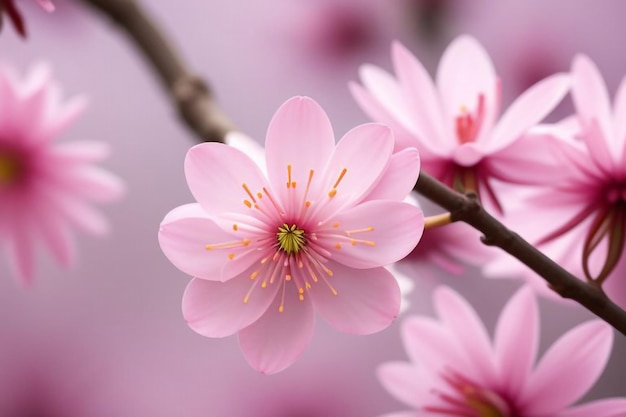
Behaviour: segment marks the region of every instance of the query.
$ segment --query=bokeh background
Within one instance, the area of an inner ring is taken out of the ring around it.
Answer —
[[[114,154],[104,165],[125,180],[129,192],[121,202],[105,208],[113,228],[105,240],[80,236],[79,263],[70,271],[61,270],[41,252],[35,284],[25,291],[14,282],[3,259],[0,263],[0,417],[201,416],[234,417],[369,417],[406,408],[381,389],[374,370],[382,362],[405,358],[399,334],[399,321],[380,334],[364,337],[341,335],[319,320],[313,342],[298,363],[276,376],[261,376],[248,367],[238,349],[236,338],[208,339],[193,333],[184,322],[179,304],[188,279],[163,257],[156,239],[159,222],[171,208],[192,200],[183,176],[183,157],[195,139],[181,124],[152,73],[121,32],[103,18],[75,0],[56,0],[57,12],[48,15],[28,0],[17,0],[27,19],[29,38],[22,41],[6,24],[0,37],[0,61],[23,71],[38,61],[50,62],[67,95],[87,94],[92,105],[64,136],[64,140],[95,139],[110,143]],[[271,116],[282,102],[293,95],[310,95],[328,111],[338,136],[366,119],[350,97],[346,82],[357,79],[359,64],[367,62],[390,69],[389,45],[394,38],[403,41],[432,72],[445,46],[457,35],[465,32],[477,37],[490,53],[503,80],[505,104],[537,80],[558,71],[566,71],[575,53],[585,52],[598,64],[612,92],[626,71],[626,57],[618,40],[626,38],[626,3],[617,0],[598,2],[500,0],[277,0],[259,1],[145,0],[145,6],[167,32],[198,74],[211,82],[221,106],[243,131],[262,141]],[[472,268],[455,277],[426,264],[411,271],[415,285],[408,314],[431,314],[430,294],[437,284],[449,284],[471,300],[491,330],[502,306],[520,284],[514,280],[487,280]],[[542,350],[573,325],[592,317],[580,307],[542,301]],[[609,367],[586,399],[626,395],[626,339],[617,335]]]

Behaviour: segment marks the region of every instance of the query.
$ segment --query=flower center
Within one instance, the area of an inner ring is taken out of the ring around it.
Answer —
[[[511,408],[510,404],[506,400],[496,393],[488,389],[481,387],[473,381],[455,372],[443,372],[442,378],[449,387],[452,388],[456,395],[437,391],[438,395],[443,402],[443,405],[429,406],[424,407],[424,410],[434,414],[449,415],[461,415],[471,417],[516,417],[517,415]]]
[[[484,120],[485,102],[485,98],[484,94],[479,94],[476,110],[473,114],[469,112],[465,106],[462,106],[460,110],[460,115],[456,117],[456,128],[457,138],[460,144],[462,144],[475,141]]]
[[[15,154],[11,153],[0,153],[0,186],[6,186],[10,185],[14,183],[21,177],[22,171],[22,167],[18,159]]]
[[[304,230],[299,228],[294,223],[290,226],[285,223],[278,228],[277,237],[279,248],[287,254],[287,255],[298,254],[301,249],[306,245],[307,241]]]

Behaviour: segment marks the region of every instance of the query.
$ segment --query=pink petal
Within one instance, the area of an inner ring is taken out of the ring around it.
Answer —
[[[14,210],[10,226],[10,230],[7,241],[8,256],[10,266],[18,280],[25,287],[29,286],[32,282],[34,271],[34,243],[32,239],[32,227],[24,213],[18,213],[17,206],[13,206]]]
[[[71,229],[68,225],[58,213],[47,211],[46,208],[40,207],[38,216],[36,215],[34,221],[36,222],[37,230],[39,236],[48,249],[53,255],[57,262],[66,267],[73,265],[76,259],[76,247],[73,235]]]
[[[621,81],[614,100],[613,111],[612,115],[613,117],[614,138],[616,144],[621,144],[621,149],[618,149],[617,155],[623,155],[626,150],[626,75]]]
[[[288,285],[284,299],[284,312],[278,312],[281,301],[280,295],[275,298],[274,302],[260,319],[239,332],[239,344],[249,364],[257,371],[267,374],[273,374],[281,371],[293,364],[302,354],[312,338],[314,325],[314,312],[312,303],[306,297],[303,301],[299,301],[295,285]]]
[[[50,149],[50,157],[61,164],[84,164],[101,161],[110,155],[110,147],[106,142],[96,141],[84,141],[69,142],[65,142],[57,144]]]
[[[558,158],[550,143],[551,139],[543,135],[525,135],[505,148],[483,159],[483,166],[490,176],[506,182],[525,185],[549,185],[559,183],[559,179],[565,179],[569,170],[558,162]]]
[[[613,335],[611,327],[602,321],[595,320],[584,323],[571,330],[554,343],[541,360],[535,371],[527,381],[525,389],[519,402],[530,415],[551,415],[563,409],[583,396],[597,380],[605,366],[609,356],[613,340]]]
[[[45,11],[49,12],[49,13],[54,11],[55,9],[55,7],[51,0],[37,0],[39,4]]]
[[[407,353],[412,362],[421,364],[426,370],[432,374],[437,374],[450,367],[458,372],[471,374],[472,369],[467,357],[461,349],[465,348],[457,343],[453,336],[443,324],[431,318],[419,316],[413,316],[404,320],[402,324],[402,339]]]
[[[381,200],[373,200],[358,205],[341,213],[329,220],[327,228],[318,232],[318,242],[330,252],[333,260],[352,268],[373,268],[387,265],[402,259],[414,249],[422,236],[424,224],[423,214],[419,208],[402,202]]]
[[[565,74],[555,74],[540,81],[531,87],[515,100],[500,119],[494,128],[487,143],[487,152],[492,153],[507,147],[548,115],[561,101],[570,88],[570,77]]]
[[[415,120],[407,106],[403,96],[401,86],[393,76],[380,68],[370,65],[363,65],[360,69],[360,74],[363,84],[377,102],[381,104],[393,117],[398,123],[410,132],[416,132]]]
[[[310,170],[314,170],[314,177],[323,175],[323,170],[329,159],[335,146],[335,141],[331,123],[323,109],[313,100],[307,97],[293,97],[287,101],[278,109],[269,125],[265,145],[267,166],[270,183],[275,191],[286,201],[286,196],[288,177],[288,166],[291,166],[291,181],[305,188],[309,177]]]
[[[600,400],[576,406],[559,413],[554,417],[622,417],[626,416],[626,399],[622,398],[613,398]]]
[[[420,160],[418,151],[413,148],[407,148],[392,155],[388,165],[383,172],[379,181],[374,188],[369,191],[364,200],[402,200],[412,191],[419,175],[420,165]]]
[[[475,142],[471,142],[462,144],[454,149],[452,153],[452,160],[457,164],[461,166],[468,167],[472,167],[477,164],[482,160],[485,154],[480,143]]]
[[[430,76],[421,63],[403,45],[396,41],[392,46],[392,54],[394,67],[404,91],[407,104],[411,109],[411,114],[422,144],[435,154],[444,155],[448,152],[441,152],[441,148],[450,148],[456,145],[452,135],[446,129],[446,125],[443,118],[442,107],[438,93]]]
[[[265,165],[265,152],[263,146],[253,139],[243,133],[235,131],[233,131],[226,134],[224,141],[225,144],[241,151],[249,157],[261,170],[266,177],[267,175],[267,169]]]
[[[611,110],[609,97],[606,85],[596,65],[586,55],[577,55],[574,59],[572,65],[572,97],[579,117],[582,123],[585,127],[594,120],[598,123],[600,135],[604,140],[602,144],[604,147],[608,145],[611,153],[619,152],[618,142],[623,140],[620,137],[616,142],[611,121]]]
[[[485,94],[485,105],[488,110],[496,105],[495,89],[497,80],[494,68],[491,60],[484,48],[472,37],[465,35],[458,37],[447,47],[439,63],[436,80],[438,89],[444,105],[444,110],[450,119],[459,113],[462,107],[473,108],[478,100],[479,94]]]
[[[404,411],[400,412],[396,412],[385,414],[378,417],[426,417],[429,415],[414,411]]]
[[[332,277],[327,278],[329,285],[321,281],[313,284],[309,291],[319,315],[335,328],[343,332],[354,334],[369,334],[377,332],[387,327],[398,315],[401,298],[400,290],[397,282],[391,274],[383,268],[356,270],[334,262],[328,262],[327,267],[334,272]],[[334,288],[335,294],[329,287]]]
[[[187,204],[176,208],[166,215],[161,224],[158,237],[161,248],[168,259],[180,270],[192,276],[213,281],[225,281],[245,271],[258,257],[253,258],[247,257],[245,263],[240,263],[237,268],[229,268],[228,275],[224,273],[225,266],[233,261],[229,258],[228,254],[234,254],[234,259],[237,259],[250,250],[244,246],[227,249],[219,249],[207,250],[205,245],[240,241],[240,236],[226,232],[215,223],[203,210],[199,204]]]
[[[393,136],[391,130],[385,125],[371,123],[358,126],[352,129],[341,139],[336,148],[325,171],[325,175],[322,182],[319,199],[328,201],[324,208],[326,217],[332,214],[338,210],[336,209],[359,202],[377,183],[388,164],[393,151]],[[332,199],[328,193],[336,187],[336,195]],[[341,174],[345,169],[345,175]]]
[[[471,374],[475,380],[491,386],[496,378],[492,347],[487,333],[481,320],[468,302],[450,288],[442,287],[435,291],[434,296],[436,310],[442,322],[456,338],[459,344],[463,348],[475,369]]]
[[[533,367],[537,353],[539,332],[539,323],[537,303],[530,287],[523,287],[509,301],[499,317],[495,333],[494,347],[499,376],[503,389],[510,397],[515,398],[521,391]]]
[[[59,188],[71,194],[78,195],[91,201],[102,202],[109,202],[117,200],[125,193],[125,187],[122,181],[116,176],[98,167],[89,165],[75,169],[70,169],[55,172],[52,166],[47,168],[51,171],[46,172],[49,180],[54,180]]]
[[[416,139],[415,134],[410,132],[409,128],[405,127],[396,119],[394,115],[372,96],[370,92],[356,83],[351,82],[349,86],[353,97],[362,110],[373,120],[389,126],[393,129],[395,138],[395,145],[394,150],[398,151],[415,145]]]
[[[226,282],[217,282],[200,279],[193,279],[188,285],[183,296],[182,307],[184,317],[190,327],[196,332],[207,337],[223,337],[231,335],[257,321],[266,311],[274,300],[281,285],[270,285],[265,288],[258,286],[249,294],[250,290],[255,283],[248,278],[249,274],[243,274]],[[243,300],[248,294],[247,303]]]
[[[48,116],[46,121],[45,132],[40,135],[40,139],[45,142],[53,140],[62,132],[70,126],[84,111],[87,108],[88,102],[87,98],[82,96],[75,97],[60,105],[60,97],[54,97],[60,94],[52,89],[48,98]]]
[[[246,192],[243,184],[247,185],[248,189],[255,194],[262,191],[264,187],[269,187],[258,166],[253,163],[250,158],[240,151],[220,143],[203,143],[193,147],[188,151],[185,161],[185,173],[189,187],[196,200],[200,203],[205,211],[209,214],[216,215],[226,212],[251,213],[251,208],[244,204],[245,199],[250,202],[251,198]]]
[[[377,372],[378,379],[388,392],[402,402],[416,409],[423,406],[428,393],[432,387],[432,381],[429,380],[429,375],[426,375],[413,364],[405,362],[388,362],[378,367]]]

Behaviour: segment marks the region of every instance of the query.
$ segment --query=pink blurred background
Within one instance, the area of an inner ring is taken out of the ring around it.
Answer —
[[[64,272],[41,253],[35,285],[27,291],[17,287],[3,261],[0,270],[0,417],[144,416],[315,417],[368,417],[405,408],[382,389],[374,375],[377,364],[405,357],[399,336],[399,321],[380,334],[361,338],[340,334],[318,320],[315,338],[302,359],[288,370],[270,377],[257,374],[245,363],[234,337],[219,340],[200,337],[185,326],[180,307],[182,292],[189,278],[173,267],[161,253],[156,238],[159,222],[171,208],[192,200],[183,176],[183,157],[195,139],[178,120],[153,75],[121,32],[74,0],[57,0],[58,11],[49,15],[24,0],[21,5],[28,23],[29,39],[19,39],[7,25],[0,36],[0,61],[24,71],[36,61],[50,61],[68,96],[85,92],[90,98],[90,110],[65,134],[65,139],[95,139],[110,142],[114,152],[106,167],[127,181],[128,193],[122,202],[106,208],[112,224],[112,235],[102,240],[81,236],[78,267]],[[403,41],[432,72],[444,47],[459,33],[473,34],[488,49],[503,80],[505,103],[532,83],[552,73],[567,70],[575,53],[585,52],[598,64],[612,92],[626,71],[626,58],[616,41],[626,37],[626,3],[615,0],[600,3],[504,1],[392,0],[273,0],[261,2],[233,0],[227,2],[150,0],[144,4],[170,35],[197,73],[211,81],[220,104],[242,130],[262,141],[271,115],[284,100],[294,95],[310,95],[328,111],[338,136],[366,119],[350,97],[346,82],[356,79],[358,66],[366,61],[390,69],[389,47],[393,38]],[[430,270],[418,275],[409,313],[431,314],[430,293],[439,282],[451,285],[472,301],[491,330],[501,308],[520,283],[512,280],[487,280],[471,269],[461,278]],[[542,301],[542,349],[573,325],[592,317],[581,308]],[[626,339],[618,335],[606,373],[585,399],[626,395],[623,378],[626,367]]]

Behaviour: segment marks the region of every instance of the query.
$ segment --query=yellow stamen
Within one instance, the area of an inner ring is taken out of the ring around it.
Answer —
[[[337,249],[341,249],[341,244],[339,243],[337,243],[333,246]]]
[[[209,244],[205,245],[205,249],[207,250],[220,249],[232,248],[244,246],[244,247],[247,246],[251,243],[251,239],[245,239],[238,241],[228,242],[217,244]]]
[[[292,167],[291,164],[289,164],[287,165],[288,179],[286,184],[288,189],[290,187],[292,183],[291,175],[292,171]]]
[[[235,255],[234,253],[230,253],[227,255],[229,259],[230,260],[234,259]]]
[[[337,188],[337,187],[345,175],[347,171],[347,170],[345,167],[341,172],[338,178],[333,186],[333,188]]]
[[[247,199],[242,202],[249,208],[252,208],[252,203],[248,200]]]
[[[333,198],[337,193],[337,190],[336,189],[332,189],[328,194],[329,198]]]
[[[351,236],[353,234],[364,232],[373,231],[374,229],[373,227],[369,226],[370,227],[359,229],[357,229],[345,231],[345,233],[349,236]]]
[[[243,183],[242,186],[252,201],[252,202],[256,203],[256,200],[254,196],[251,192],[247,185],[248,184]]]

